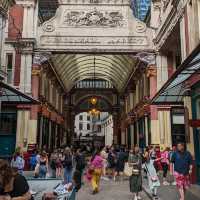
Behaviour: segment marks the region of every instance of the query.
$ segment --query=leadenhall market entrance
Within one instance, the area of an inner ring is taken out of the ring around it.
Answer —
[[[37,34],[37,44],[35,48],[35,57],[50,63],[54,68],[59,78],[62,82],[66,90],[65,113],[67,121],[67,129],[71,136],[74,134],[74,122],[76,114],[80,111],[79,105],[85,100],[95,97],[100,101],[105,101],[110,107],[110,111],[113,115],[114,121],[113,129],[114,133],[114,142],[117,143],[121,140],[119,132],[120,101],[122,95],[130,78],[140,66],[142,62],[141,53],[143,57],[153,56],[154,52],[152,40],[153,36],[153,30],[149,28],[142,22],[138,20],[133,16],[129,0],[118,1],[114,0],[107,1],[107,0],[96,1],[86,0],[79,0],[75,1],[61,0],[55,7],[55,14],[52,18],[45,21],[47,18],[45,14],[48,9],[47,5],[41,1],[40,12],[43,17],[44,21],[38,29]],[[112,86],[112,88],[98,87],[94,82],[98,83],[98,79]],[[84,81],[90,84],[82,88],[79,87]],[[92,107],[102,112],[102,108],[97,105]],[[37,66],[39,69],[43,66]]]

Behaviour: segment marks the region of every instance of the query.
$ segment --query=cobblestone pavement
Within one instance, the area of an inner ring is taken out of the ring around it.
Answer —
[[[133,198],[132,194],[129,191],[128,181],[121,182],[103,181],[101,183],[101,188],[99,194],[95,195],[92,195],[91,192],[90,186],[87,184],[84,185],[77,195],[77,200],[132,200]],[[39,181],[29,181],[30,186],[32,190],[37,191],[38,193],[35,199],[38,200],[42,199],[42,194],[47,191],[52,191],[52,188],[57,185],[60,181],[50,180],[46,181],[40,180],[42,181],[37,180]],[[141,196],[143,200],[149,200],[148,196],[143,192],[142,191]]]

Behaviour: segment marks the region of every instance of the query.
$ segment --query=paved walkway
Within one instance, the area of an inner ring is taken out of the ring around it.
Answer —
[[[129,191],[129,186],[128,181],[119,182],[107,181],[101,181],[101,186],[100,193],[96,195],[91,195],[91,189],[89,185],[85,184],[80,191],[79,191],[77,196],[77,200],[133,200],[132,196]],[[42,195],[44,192],[48,192],[53,190],[53,189],[57,184],[61,182],[61,180],[31,180],[29,182],[31,189],[38,192],[36,200],[40,200],[42,199]],[[177,190],[175,186],[161,186],[158,191],[159,197],[160,200],[179,200],[179,196]],[[200,200],[200,186],[197,186],[193,185],[189,191],[186,196],[186,200]],[[151,196],[150,197],[150,192],[148,188],[147,179],[143,180],[144,191],[141,195],[143,199],[144,200],[149,200]]]
[[[90,186],[87,184],[84,185],[77,195],[77,199],[75,200],[132,200],[133,198],[132,194],[129,192],[129,188],[128,181],[120,182],[122,183],[110,181],[102,181],[101,183],[101,187],[100,192],[96,195],[92,195],[91,192]],[[29,181],[29,184],[32,190],[37,191],[38,193],[35,199],[37,200],[41,200],[42,194],[47,191],[52,191],[53,187],[60,181],[50,180],[47,181],[43,180],[38,180],[36,181]],[[147,193],[141,192],[141,196],[143,200],[149,200],[149,197],[145,194]]]
[[[158,190],[158,195],[160,200],[178,200],[180,199],[176,186],[165,186],[161,185]],[[194,185],[189,189],[189,190],[186,195],[186,200],[200,200],[200,186]],[[151,196],[150,191],[148,188],[148,186],[147,179],[143,179],[143,187],[146,192],[150,196]]]

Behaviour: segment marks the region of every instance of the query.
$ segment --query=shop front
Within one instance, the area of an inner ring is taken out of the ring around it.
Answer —
[[[197,181],[200,185],[200,82],[197,82],[192,88],[192,112],[193,114],[191,122],[190,120],[190,124],[193,128],[194,136],[194,141],[196,164]]]
[[[3,158],[8,158],[14,153],[16,145],[17,122],[18,118],[17,117],[18,110],[18,106],[29,106],[33,104],[37,104],[40,102],[38,102],[31,97],[27,95],[26,95],[12,87],[0,81],[0,142],[0,157]]]
[[[171,124],[172,144],[176,144],[178,142],[183,142],[186,144],[187,148],[192,154],[194,157],[194,173],[192,176],[192,182],[200,184],[200,74],[200,44],[191,54],[181,65],[156,95],[152,100],[152,104],[161,105],[166,105],[171,106]]]
[[[3,108],[0,115],[0,154],[1,157],[9,157],[15,151],[16,139],[17,118],[17,111],[15,107],[11,107],[9,108]]]

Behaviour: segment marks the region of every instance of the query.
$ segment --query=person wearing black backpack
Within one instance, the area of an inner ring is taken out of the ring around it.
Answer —
[[[85,158],[83,154],[80,149],[78,149],[75,156],[76,170],[80,172],[81,173],[81,177],[82,176],[84,168],[85,168],[86,164]]]
[[[72,182],[72,178],[73,164],[72,165],[73,161],[72,155],[71,151],[69,147],[68,146],[65,150],[64,155],[64,159],[63,163],[64,169],[64,183],[67,184]]]

